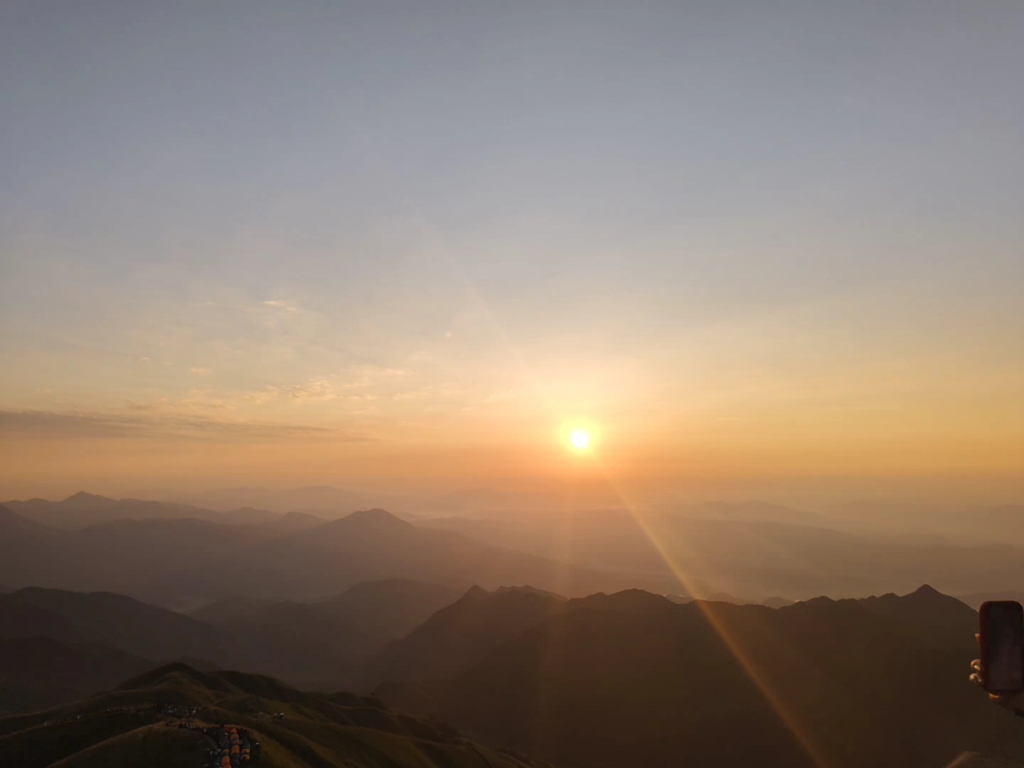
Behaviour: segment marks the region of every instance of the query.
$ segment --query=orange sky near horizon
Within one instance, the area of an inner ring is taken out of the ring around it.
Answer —
[[[0,498],[92,491],[116,495],[182,488],[324,484],[412,493],[485,486],[520,488],[610,482],[637,498],[755,494],[783,500],[816,488],[833,497],[894,492],[1020,502],[1024,468],[1024,266],[1020,203],[1024,198],[1024,111],[1019,100],[1020,11],[1002,7],[917,11],[861,4],[775,9],[668,3],[641,14],[623,4],[586,14],[558,5],[405,10],[407,24],[386,13],[351,14],[342,4],[298,10],[287,25],[270,5],[235,14],[223,8],[77,8],[58,15],[27,6],[0,29],[0,86],[13,119],[0,122]],[[594,446],[580,455],[567,447],[566,428],[589,428]]]

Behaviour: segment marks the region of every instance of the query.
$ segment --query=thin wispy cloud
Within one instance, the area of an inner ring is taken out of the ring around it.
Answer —
[[[293,385],[286,388],[287,393],[293,400],[306,401],[325,401],[337,399],[339,395],[336,386],[326,379],[315,379],[301,385]]]
[[[262,389],[246,393],[241,396],[241,400],[245,403],[255,405],[263,405],[277,399],[281,393],[281,387],[269,385]]]
[[[27,411],[0,410],[0,431],[11,436],[42,439],[67,439],[141,438],[244,441],[253,440],[302,439],[342,442],[359,442],[369,439],[366,435],[346,429],[298,424],[286,424],[218,419],[192,414],[160,415],[146,415],[142,412],[123,414],[89,412]]]
[[[271,299],[263,302],[264,306],[285,312],[291,313],[295,313],[299,311],[299,307],[291,302],[279,299]]]

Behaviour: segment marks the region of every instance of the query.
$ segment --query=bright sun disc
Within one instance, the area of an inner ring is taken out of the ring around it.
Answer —
[[[574,430],[570,436],[570,441],[574,448],[582,450],[588,447],[590,442],[590,436],[585,430]]]

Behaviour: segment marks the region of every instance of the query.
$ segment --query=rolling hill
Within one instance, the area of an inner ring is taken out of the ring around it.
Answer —
[[[182,664],[173,664],[143,674],[110,691],[65,707],[29,716],[0,719],[0,765],[39,768],[55,765],[83,768],[114,765],[152,765],[170,768],[196,768],[207,763],[207,753],[216,744],[201,731],[226,723],[245,730],[253,742],[260,742],[260,768],[329,768],[345,766],[388,766],[392,768],[521,768],[539,764],[470,742],[444,723],[391,712],[377,701],[348,694],[307,694],[265,677],[233,672],[204,673]],[[184,722],[194,723],[194,729],[167,726]],[[183,718],[186,709],[198,709],[195,718]],[[270,713],[281,713],[281,719],[268,718]]]

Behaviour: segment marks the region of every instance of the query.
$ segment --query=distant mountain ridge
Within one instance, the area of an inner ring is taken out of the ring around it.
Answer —
[[[950,593],[981,592],[965,585],[986,583],[997,589],[1024,580],[1024,550],[1002,545],[964,544],[939,538],[890,537],[855,533],[827,527],[828,519],[770,504],[695,505],[686,512],[667,510],[648,511],[598,510],[547,516],[495,519],[452,517],[418,521],[418,526],[458,532],[484,543],[501,545],[544,557],[557,557],[582,568],[614,570],[674,581],[660,590],[636,581],[632,586],[665,593],[677,593],[682,588],[675,574],[682,573],[688,596],[706,597],[722,593],[755,602],[771,598],[804,599],[817,595],[852,596],[889,591],[907,591],[926,581]],[[777,513],[791,516],[787,523],[772,519]]]
[[[823,593],[841,597],[911,589],[925,580],[954,595],[995,592],[1024,579],[1024,550],[1004,545],[963,544],[938,538],[878,537],[827,528],[811,513],[757,502],[696,504],[689,513],[606,510],[487,519],[447,518],[408,521],[380,508],[363,509],[332,519],[301,512],[279,513],[250,508],[221,512],[174,503],[110,499],[81,492],[61,502],[17,502],[0,515],[0,580],[13,588],[30,585],[113,592],[183,610],[227,596],[280,600],[323,599],[359,582],[396,578],[446,584],[462,591],[476,583],[489,590],[508,583],[525,583],[570,597],[635,587],[675,596],[680,602],[695,597],[781,604]],[[807,525],[771,519],[787,515],[806,520]]]
[[[115,499],[80,491],[60,501],[52,501],[36,498],[25,501],[4,501],[3,506],[25,518],[51,527],[77,529],[99,524],[129,519],[140,520],[167,520],[189,518],[232,524],[245,524],[266,523],[277,519],[279,515],[263,509],[243,508],[221,511],[185,504],[128,498]]]
[[[360,495],[328,486],[312,486],[281,491],[273,491],[263,488],[246,487],[222,489],[177,496],[177,501],[209,508],[218,511],[225,511],[245,507],[254,507],[278,513],[297,512],[311,513],[330,519],[347,515],[356,510],[366,508],[368,500]]]
[[[476,582],[491,588],[510,583],[529,583],[552,591],[579,594],[622,587],[636,582],[630,574],[603,572],[560,563],[554,560],[478,542],[455,532],[432,530],[415,526],[383,510],[371,508],[334,521],[280,517],[268,523],[230,524],[189,517],[109,520],[84,527],[58,528],[25,525],[20,518],[7,515],[8,527],[18,525],[18,537],[0,537],[0,581],[14,588],[28,585],[128,594],[145,601],[187,610],[212,600],[236,595],[281,600],[326,598],[362,581],[401,578],[447,585],[463,590]],[[658,589],[665,579],[640,579],[646,587]],[[88,504],[110,508],[90,497]],[[120,501],[114,507],[126,510]]]

